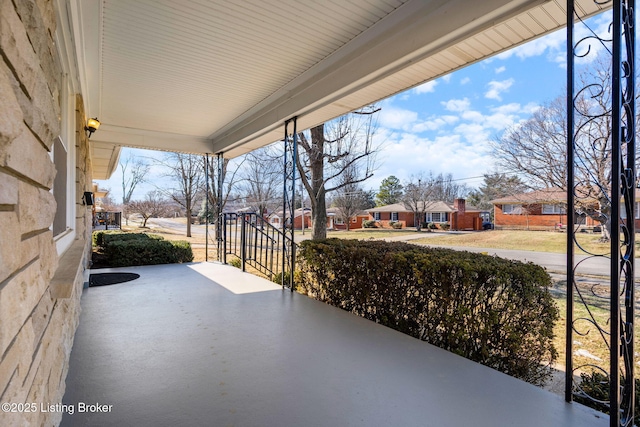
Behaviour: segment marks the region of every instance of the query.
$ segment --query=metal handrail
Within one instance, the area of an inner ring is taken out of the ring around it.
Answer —
[[[270,280],[282,283],[283,243],[290,247],[295,244],[281,229],[271,224],[267,219],[256,213],[222,213],[221,217],[222,241],[221,262],[228,264],[228,254],[240,258],[242,271],[247,271],[247,265]]]

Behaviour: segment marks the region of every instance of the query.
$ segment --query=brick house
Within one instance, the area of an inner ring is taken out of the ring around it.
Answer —
[[[494,206],[494,225],[496,229],[518,229],[541,230],[551,230],[560,228],[567,223],[566,209],[567,199],[567,193],[560,189],[542,189],[496,199],[491,201]],[[599,222],[585,215],[577,215],[574,221],[586,227],[601,226]],[[640,214],[638,210],[640,202],[636,202],[636,227],[640,227]],[[636,188],[636,201],[640,195],[640,191]]]
[[[424,218],[419,218],[423,223],[449,224],[451,229],[456,230],[482,230],[483,217],[488,213],[472,206],[467,206],[465,199],[455,199],[453,205],[442,201],[434,201],[426,202]],[[398,203],[369,209],[368,210],[370,220],[375,220],[379,227],[386,228],[392,228],[391,223],[398,222],[402,224],[402,228],[409,227],[415,227],[417,222],[415,214],[402,203]]]
[[[327,208],[327,228],[331,230],[347,230],[347,225],[345,221],[341,216],[339,208]],[[349,219],[350,222],[349,227],[350,230],[362,228],[363,221],[368,220],[370,215],[364,211],[360,211],[354,216]]]
[[[302,229],[304,223],[304,228],[307,229],[311,228],[312,224],[311,219],[311,208],[299,208],[294,211],[294,229]],[[267,217],[269,223],[278,228],[282,227],[282,211],[277,211],[279,212],[274,212]]]
[[[328,208],[326,216],[326,227],[330,230],[345,230],[347,227],[344,221],[340,216],[338,208]],[[299,230],[302,229],[303,222],[304,220],[304,229],[310,229],[312,226],[311,208],[304,208],[304,214],[302,207],[294,211],[294,228]],[[363,211],[357,214],[355,217],[351,218],[350,229],[362,228],[362,222],[370,217],[367,213]],[[282,211],[277,211],[268,216],[269,223],[279,228],[281,225],[282,215]]]

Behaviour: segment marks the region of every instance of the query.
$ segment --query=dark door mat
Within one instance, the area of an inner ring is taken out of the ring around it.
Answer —
[[[89,286],[95,286],[110,285],[115,284],[122,283],[134,280],[140,277],[140,274],[130,273],[99,273],[95,274],[90,274],[89,279]]]

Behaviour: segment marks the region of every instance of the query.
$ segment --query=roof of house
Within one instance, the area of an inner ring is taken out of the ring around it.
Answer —
[[[424,210],[426,212],[446,212],[450,213],[459,211],[452,205],[442,201],[429,201],[425,202],[419,202],[420,204],[425,203]],[[370,213],[377,212],[413,212],[410,208],[406,207],[402,202],[373,208],[366,210]],[[471,205],[465,205],[465,212],[483,212],[483,210]]]
[[[567,203],[567,194],[565,190],[550,188],[507,196],[497,199],[491,201],[492,204],[518,204],[551,203]],[[576,191],[581,198],[590,198],[595,202],[594,196],[589,196],[587,189],[577,189]],[[640,189],[636,188],[635,191],[635,197],[637,201],[640,197]]]
[[[334,216],[340,213],[340,208],[335,207],[331,207],[326,209],[327,213],[327,216]],[[368,212],[364,211],[360,211],[356,212],[354,216],[356,217],[359,216],[368,216]]]
[[[300,217],[302,214],[304,209],[304,215],[306,216],[310,216],[311,214],[311,210],[312,209],[304,207],[306,208],[299,208],[294,211],[294,217]],[[268,215],[269,218],[274,217],[282,218],[282,210],[279,210]],[[288,218],[289,214],[287,211],[287,216]]]
[[[549,202],[562,203],[566,203],[567,197],[566,191],[554,188],[538,190],[506,196],[491,201],[492,204],[517,204],[540,203]]]

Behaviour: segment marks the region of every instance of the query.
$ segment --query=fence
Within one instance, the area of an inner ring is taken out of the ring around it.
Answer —
[[[111,229],[121,229],[121,224],[122,212],[96,212],[94,217],[93,226],[94,230],[102,229],[106,230]]]

